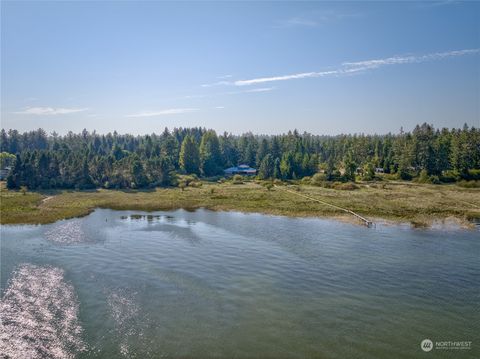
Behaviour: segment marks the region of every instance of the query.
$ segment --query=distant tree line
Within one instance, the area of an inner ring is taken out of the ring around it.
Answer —
[[[103,135],[85,130],[78,134],[70,132],[63,136],[53,133],[49,135],[42,129],[23,133],[13,130],[6,131],[2,129],[0,135],[0,151],[4,162],[13,166],[6,181],[9,188],[26,186],[30,189],[69,188],[84,189],[100,187],[107,188],[138,188],[176,185],[176,174],[194,174],[204,177],[222,176],[225,168],[241,164],[246,164],[258,169],[258,178],[263,179],[299,179],[323,171],[326,180],[354,180],[360,169],[364,179],[372,179],[378,170],[407,180],[419,175],[436,176],[441,180],[450,181],[457,179],[476,179],[480,165],[480,130],[466,125],[461,129],[436,129],[427,123],[416,126],[413,131],[382,135],[351,135],[321,136],[291,131],[286,134],[266,136],[249,133],[238,136],[225,133],[218,135],[214,131],[201,128],[176,128],[172,131],[165,129],[163,133],[140,136],[121,135],[116,132]]]

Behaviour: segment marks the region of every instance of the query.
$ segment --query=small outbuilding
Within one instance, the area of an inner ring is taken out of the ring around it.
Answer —
[[[256,169],[244,164],[237,166],[228,168],[224,170],[225,175],[230,176],[237,174],[242,175],[255,175],[257,171]]]

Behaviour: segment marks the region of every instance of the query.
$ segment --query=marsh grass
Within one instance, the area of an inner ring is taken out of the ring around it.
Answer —
[[[202,186],[181,188],[160,188],[148,190],[111,190],[27,192],[24,196],[20,191],[8,191],[3,183],[0,187],[1,224],[37,224],[50,223],[60,219],[87,215],[96,208],[108,208],[120,210],[144,210],[144,211],[205,208],[213,210],[231,210],[293,216],[344,216],[343,212],[282,190],[278,188],[269,188],[251,181],[242,184],[202,182]],[[464,223],[469,220],[480,217],[480,190],[473,188],[464,188],[454,185],[434,185],[397,181],[387,181],[380,185],[373,183],[357,183],[355,190],[343,190],[298,184],[294,186],[297,191],[341,207],[347,208],[369,218],[381,218],[389,220],[413,223],[417,226],[428,225],[435,221],[453,218]]]

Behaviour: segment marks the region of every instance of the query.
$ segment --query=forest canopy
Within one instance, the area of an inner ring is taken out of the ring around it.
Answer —
[[[63,136],[53,133],[49,135],[42,129],[21,133],[16,130],[0,130],[0,151],[2,155],[2,169],[8,164],[10,168],[6,186],[13,188],[27,187],[31,189],[70,188],[80,189],[97,188],[139,188],[177,185],[177,174],[193,174],[208,178],[222,176],[225,168],[241,164],[245,164],[258,169],[258,178],[263,179],[299,179],[322,172],[326,180],[354,180],[359,173],[367,180],[373,179],[375,172],[381,172],[407,180],[417,176],[434,178],[438,181],[449,182],[461,179],[479,179],[480,159],[480,130],[466,125],[461,129],[436,129],[431,125],[425,123],[416,127],[410,132],[401,131],[397,134],[373,135],[356,134],[352,135],[323,136],[293,131],[280,135],[255,135],[251,133],[236,135],[225,133],[218,135],[215,131],[202,128],[176,128],[169,132],[167,128],[160,134],[138,136],[116,133],[101,134],[84,130],[78,134],[70,132]]]

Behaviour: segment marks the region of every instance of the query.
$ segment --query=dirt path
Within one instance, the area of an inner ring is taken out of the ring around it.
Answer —
[[[46,198],[42,199],[40,206],[44,205],[45,203],[55,197],[56,196],[47,196]]]

